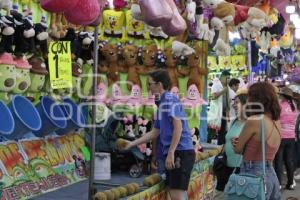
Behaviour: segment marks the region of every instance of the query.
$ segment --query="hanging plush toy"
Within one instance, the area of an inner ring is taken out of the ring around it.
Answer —
[[[43,58],[46,60],[48,52],[48,46],[47,42],[49,35],[47,31],[47,27],[48,28],[45,16],[42,16],[41,22],[34,25],[35,35],[35,55]]]
[[[195,153],[201,152],[203,151],[199,141],[200,137],[199,129],[196,127],[194,128],[192,128],[191,131],[192,138],[194,150],[195,150]]]
[[[133,84],[134,85],[138,85],[140,88],[141,86],[141,82],[139,77],[138,70],[141,66],[138,65],[138,61],[137,59],[138,53],[138,49],[136,46],[132,45],[127,45],[123,47],[122,55],[124,59],[124,65],[127,69],[128,67],[127,86],[128,90],[131,90]]]
[[[120,86],[118,84],[114,83],[112,86],[112,92],[111,96],[108,100],[107,103],[111,108],[114,112],[118,111],[118,108],[122,109],[123,112],[124,108],[125,106],[126,108],[126,103],[128,99],[127,97],[123,95]]]
[[[9,100],[8,93],[12,91],[16,85],[16,72],[15,63],[10,53],[3,53],[1,54],[0,55],[0,99],[5,102],[9,102]]]
[[[198,90],[201,94],[205,94],[204,93],[203,81],[201,77],[206,76],[208,73],[208,69],[204,66],[201,65],[202,60],[204,55],[204,51],[206,51],[198,45],[196,45],[195,49],[195,53],[192,54],[188,56],[188,59],[187,64],[190,69],[189,78],[187,85],[187,87],[191,86],[191,85],[195,84]]]
[[[106,44],[102,47],[101,51],[107,63],[107,66],[106,66],[108,70],[107,72],[108,86],[110,86],[114,83],[118,82],[120,79],[120,72],[118,60],[118,55],[119,49],[118,51],[118,46],[113,44]]]
[[[154,69],[156,64],[157,52],[158,50],[156,45],[154,43],[143,48],[142,57],[143,64],[142,69],[138,70],[143,74],[146,74]]]
[[[136,119],[135,115],[127,115],[129,116],[125,116],[121,122],[123,124],[124,136],[128,139],[134,139],[135,137],[135,131]]]
[[[11,11],[13,17],[16,25],[14,37],[14,44],[15,46],[14,53],[18,58],[16,59],[24,59],[22,58],[26,53],[31,52],[29,53],[33,52],[34,48],[33,44],[32,46],[32,41],[34,41],[35,32],[33,26],[33,25],[29,18],[24,18],[22,14],[17,11],[18,7],[17,5],[14,5],[14,10]]]
[[[174,55],[171,48],[165,48],[163,52],[163,53],[165,57],[165,62],[166,68],[168,72],[170,79],[171,87],[178,87],[178,81],[177,64],[177,59],[176,55]]]
[[[44,86],[45,80],[45,76],[48,75],[48,72],[46,68],[46,65],[42,59],[38,57],[31,57],[29,60],[30,65],[32,65],[32,67],[30,70],[30,74],[31,84],[26,93],[27,98],[28,98],[35,104],[39,102],[41,95],[42,97],[42,92],[41,92]]]
[[[25,92],[29,87],[31,85],[30,70],[32,67],[28,62],[26,58],[25,60],[22,56],[20,59],[15,59],[16,65],[16,85],[12,91],[13,94],[21,94]]]
[[[143,106],[142,108],[143,102],[143,100],[141,92],[141,88],[137,85],[133,85],[131,92],[131,94],[126,103],[126,104],[129,108],[129,112],[133,112],[135,114],[141,115],[143,111]]]
[[[155,102],[155,97],[149,90],[148,95],[149,96],[145,98],[143,102],[144,102],[144,106],[143,115],[142,115],[145,119],[152,120],[154,119],[154,115],[157,109],[157,106]]]
[[[107,88],[105,84],[104,83],[100,83],[97,87],[96,101],[99,103],[107,103]]]
[[[0,50],[0,54],[3,54],[4,52],[8,53],[12,53],[13,51],[13,45],[15,29],[14,18],[10,16],[2,16],[1,19],[1,35]]]
[[[191,85],[188,89],[186,97],[181,100],[184,107],[185,108],[186,116],[188,120],[188,124],[190,128],[197,127],[199,127],[200,117],[201,107],[203,104],[207,104],[200,96],[200,94],[196,86],[197,85]]]
[[[121,41],[120,40],[120,38],[123,42],[125,34],[125,13],[122,11],[109,10],[105,10],[103,13],[103,21],[102,28],[103,32],[102,35],[105,36],[104,39],[109,39],[111,43],[116,44]]]
[[[79,98],[78,94],[80,93],[80,89],[82,82],[82,72],[83,74],[82,66],[76,62],[73,62],[72,65],[72,87],[71,91],[72,97],[77,103],[77,100],[79,100]]]
[[[126,13],[126,29],[128,38],[127,40],[131,42],[135,45],[138,46],[142,46],[144,43],[145,35],[144,37],[145,32],[146,32],[144,23],[142,21],[136,20],[136,19],[132,17],[132,13],[131,10],[127,10]]]

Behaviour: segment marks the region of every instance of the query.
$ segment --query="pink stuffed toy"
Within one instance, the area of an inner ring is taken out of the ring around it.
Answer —
[[[127,105],[134,107],[137,106],[141,106],[143,103],[143,99],[141,94],[141,90],[139,85],[133,85],[131,92],[131,94],[127,102]]]
[[[50,12],[59,13],[64,12],[68,10],[72,10],[74,12],[73,8],[75,7],[78,1],[79,0],[41,0],[40,3],[41,7],[45,10]]]
[[[127,101],[127,99],[122,93],[121,89],[119,85],[115,83],[114,85],[113,83],[112,90],[112,95],[107,102],[110,106],[119,105],[125,105]]]
[[[127,2],[126,0],[113,0],[113,5],[115,10],[120,10],[126,7],[128,3]]]
[[[96,101],[99,103],[106,103],[107,101],[107,88],[105,84],[101,83],[97,86],[97,92]]]
[[[143,102],[143,105],[148,106],[155,106],[156,107],[155,101],[155,97],[149,90],[148,95],[149,96],[145,98]]]
[[[64,13],[66,19],[71,23],[78,25],[88,25],[96,21],[100,14],[100,6],[98,0],[78,0],[78,1],[75,7],[72,9],[65,12]]]
[[[207,104],[207,102],[200,97],[200,94],[195,84],[191,85],[188,89],[187,97],[183,98],[182,101],[183,105],[186,107],[195,107],[203,105],[203,104]]]

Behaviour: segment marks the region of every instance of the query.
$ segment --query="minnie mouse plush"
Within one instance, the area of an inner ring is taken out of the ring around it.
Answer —
[[[134,139],[135,137],[135,129],[136,119],[135,115],[127,115],[129,116],[125,116],[122,121],[124,133],[124,136],[129,139]]]
[[[151,130],[152,124],[152,122],[151,121],[144,118],[145,117],[140,116],[140,118],[139,116],[137,120],[138,128],[138,135],[141,136],[142,136]]]

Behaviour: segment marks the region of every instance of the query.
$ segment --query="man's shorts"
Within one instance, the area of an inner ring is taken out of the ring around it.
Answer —
[[[195,161],[195,151],[193,150],[185,150],[181,151],[175,151],[174,160],[176,168],[172,170],[166,170],[166,186],[167,186],[171,189],[175,189],[182,190],[186,191],[188,188],[191,172],[193,168]]]

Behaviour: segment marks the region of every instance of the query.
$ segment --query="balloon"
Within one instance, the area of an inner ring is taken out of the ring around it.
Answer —
[[[167,2],[165,1],[167,0],[151,0],[153,1],[145,0],[140,0],[139,3],[144,20],[146,23],[147,24],[154,27],[162,26],[163,24],[167,24],[171,21],[173,14],[173,12],[171,8]]]
[[[76,5],[78,1],[79,0],[41,0],[40,3],[41,7],[45,10],[50,12],[59,13],[64,12],[68,10],[72,10]]]
[[[71,23],[78,25],[88,25],[95,21],[99,16],[100,12],[100,7],[98,1],[99,0],[78,0],[78,1],[74,9],[68,11],[64,13],[66,19]]]

